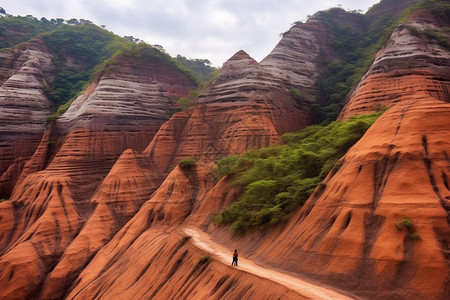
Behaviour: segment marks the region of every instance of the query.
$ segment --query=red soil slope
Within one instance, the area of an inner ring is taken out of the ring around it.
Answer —
[[[253,259],[293,273],[299,273],[369,298],[391,298],[440,299],[449,294],[449,252],[450,109],[448,94],[448,53],[432,42],[425,48],[406,26],[400,26],[363,80],[341,115],[344,120],[354,114],[372,111],[382,106],[392,106],[338,164],[303,207],[295,213],[291,221],[263,234],[258,233],[233,241],[226,229],[213,227],[209,218],[236,199],[241,191],[225,178],[216,184],[211,172],[218,157],[280,142],[280,134],[298,130],[310,123],[310,103],[296,104],[287,91],[290,87],[309,89],[312,81],[307,78],[316,68],[305,60],[297,62],[305,67],[304,73],[294,75],[276,55],[270,56],[260,65],[241,50],[223,66],[217,78],[196,100],[193,106],[170,117],[170,109],[176,98],[193,88],[192,82],[181,72],[167,64],[144,63],[125,57],[91,84],[60,120],[48,127],[33,157],[17,169],[23,169],[9,201],[0,203],[0,288],[0,298],[13,299],[83,299],[124,297],[166,299],[174,298],[207,299],[298,299],[298,294],[274,282],[241,272],[215,260],[209,261],[206,254],[180,233],[183,226],[196,226],[210,231],[214,237],[246,251]],[[411,232],[419,235],[421,239],[413,240],[406,228],[396,229],[404,215],[413,222]],[[411,18],[412,26],[427,28],[435,21],[425,22],[425,14]],[[183,169],[177,166],[181,159],[193,157],[199,160],[194,166]],[[295,53],[308,53],[299,43],[291,48],[287,60],[295,62]],[[291,38],[304,31],[295,29],[287,37]],[[314,49],[315,38],[308,34],[308,40]],[[412,68],[402,66],[412,57]],[[277,50],[291,44],[281,42]]]
[[[10,202],[0,204],[7,207],[4,218],[9,221],[9,230],[2,232],[2,250],[0,282],[8,288],[2,289],[1,296],[22,299],[39,294],[48,275],[61,260],[77,261],[73,252],[73,247],[67,248],[80,233],[78,240],[82,246],[87,260],[106,242],[101,240],[100,246],[83,244],[86,231],[81,231],[89,217],[98,218],[105,222],[96,222],[96,229],[109,226],[105,214],[114,218],[111,231],[101,232],[109,238],[134,214],[145,199],[135,202],[128,198],[125,203],[115,202],[111,204],[92,197],[97,187],[101,183],[123,151],[128,148],[143,150],[164,121],[170,117],[171,106],[180,95],[184,95],[195,87],[191,80],[183,73],[173,66],[149,61],[144,62],[131,59],[117,57],[115,72],[107,71],[90,86],[75,102],[63,118],[47,128],[40,145],[31,159],[27,163],[13,191],[11,198],[15,210],[10,211]],[[76,274],[73,270],[79,270],[86,262],[81,259],[73,268],[64,271],[65,282],[69,284]],[[59,298],[65,288],[57,283],[51,298]],[[108,187],[110,182],[114,182],[114,172],[121,169],[119,164],[102,185]],[[139,189],[146,198],[156,187],[147,184],[147,188]],[[57,266],[54,273],[59,275]],[[67,249],[69,254],[63,255]],[[95,207],[96,213],[92,214]],[[118,216],[114,215],[119,210]]]
[[[450,209],[449,169],[450,129],[450,105],[426,97],[415,102],[403,105],[399,104],[388,110],[372,127],[366,134],[340,161],[324,182],[327,186],[317,190],[278,237],[264,245],[258,253],[258,258],[283,268],[325,278],[329,282],[372,298],[395,297],[411,297],[415,299],[442,299],[449,294],[449,275],[448,243],[450,235],[449,217]],[[419,234],[421,239],[413,240],[405,228],[399,230],[395,225],[405,216],[414,223],[411,232]]]

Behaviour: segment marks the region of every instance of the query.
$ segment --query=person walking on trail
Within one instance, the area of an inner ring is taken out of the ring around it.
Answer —
[[[238,266],[238,253],[236,249],[233,254],[233,258],[232,265]]]

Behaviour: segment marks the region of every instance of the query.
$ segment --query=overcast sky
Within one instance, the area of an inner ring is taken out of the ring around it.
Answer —
[[[98,25],[105,25],[107,29],[121,36],[130,35],[141,39],[148,43],[161,45],[173,56],[180,54],[189,58],[207,58],[216,66],[220,66],[237,51],[243,49],[259,62],[275,47],[280,38],[280,34],[288,30],[295,21],[305,21],[308,15],[312,15],[317,11],[339,6],[347,10],[360,10],[365,11],[380,0],[202,0],[78,0],[1,0],[0,5],[8,14],[21,16],[32,15],[38,18],[62,18],[67,20],[72,18],[89,20]]]

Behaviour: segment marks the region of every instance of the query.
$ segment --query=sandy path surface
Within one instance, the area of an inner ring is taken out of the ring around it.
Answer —
[[[325,299],[329,300],[340,299],[354,299],[333,290],[307,282],[299,278],[288,275],[275,270],[269,269],[256,264],[252,261],[241,257],[239,257],[239,264],[238,269],[281,284],[292,290],[296,291],[303,296],[313,299]],[[196,246],[212,255],[221,262],[230,265],[232,260],[232,250],[226,248],[221,245],[214,242],[208,234],[200,230],[192,228],[184,228],[184,233],[192,237],[193,242]]]

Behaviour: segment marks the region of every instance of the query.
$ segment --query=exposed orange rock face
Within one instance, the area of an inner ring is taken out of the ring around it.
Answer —
[[[188,77],[171,65],[138,61],[131,57],[119,57],[114,67],[99,75],[58,121],[47,128],[31,159],[19,157],[0,180],[0,184],[12,178],[16,181],[10,201],[0,202],[0,287],[0,299],[91,299],[95,298],[216,299],[301,299],[300,295],[276,283],[242,272],[214,260],[210,261],[182,232],[184,226],[196,226],[209,231],[217,239],[244,250],[254,260],[324,282],[369,298],[391,298],[440,299],[449,294],[448,242],[450,238],[449,213],[449,190],[450,108],[448,101],[448,53],[433,43],[428,49],[403,25],[395,31],[388,46],[379,53],[373,66],[356,91],[341,116],[344,120],[354,114],[376,110],[380,106],[392,106],[338,164],[307,202],[290,221],[262,235],[258,233],[233,241],[227,229],[214,227],[209,218],[237,199],[242,191],[225,178],[216,183],[211,173],[216,158],[278,143],[282,133],[301,129],[310,123],[310,103],[295,103],[287,90],[292,87],[313,93],[317,69],[315,52],[324,36],[312,34],[324,31],[317,22],[295,25],[271,54],[260,65],[241,50],[226,62],[217,78],[186,111],[169,115],[175,100],[194,88]],[[417,14],[410,20],[416,28],[432,28],[427,14]],[[196,165],[184,169],[177,165],[183,158],[198,158]],[[411,220],[414,228],[396,227],[404,216]],[[403,65],[411,57],[413,68]],[[412,239],[410,233],[421,235],[419,240]]]
[[[282,297],[288,299],[299,299],[299,295],[279,285],[236,270],[219,262],[204,260],[207,254],[194,247],[189,240],[178,232],[176,225],[184,222],[191,213],[196,211],[205,193],[211,186],[205,186],[202,182],[210,166],[201,164],[191,170],[183,170],[178,167],[172,171],[158,189],[142,207],[139,211],[89,263],[81,273],[67,299],[92,299],[93,297],[108,298],[117,296],[142,298],[171,299],[185,298],[190,299],[254,298],[275,299]]]
[[[239,153],[252,148],[258,148],[279,142],[279,134],[306,126],[309,122],[308,110],[302,111],[287,92],[284,84],[241,50],[224,65],[216,81],[198,99],[195,107],[176,114],[165,123],[142,154],[132,150],[122,151],[129,147],[138,151],[144,148],[167,117],[174,100],[194,88],[185,76],[164,65],[140,64],[141,68],[136,70],[133,59],[122,59],[119,64],[120,72],[115,69],[106,71],[100,78],[95,79],[86,91],[56,123],[48,127],[40,145],[32,158],[25,165],[11,197],[16,210],[4,203],[2,213],[9,222],[18,222],[1,240],[4,254],[0,260],[3,271],[0,275],[0,282],[16,284],[2,291],[2,296],[20,299],[38,293],[43,299],[55,299],[63,297],[73,284],[77,277],[83,270],[97,252],[108,247],[110,239],[123,227],[137,235],[136,226],[145,216],[146,220],[141,226],[172,226],[183,222],[201,204],[195,204],[214,186],[210,171],[215,165],[207,162],[230,153]],[[203,167],[196,167],[196,171],[174,168],[180,159],[195,156],[204,159]],[[26,261],[18,260],[22,253],[32,258]],[[36,269],[24,278],[18,275]],[[138,221],[127,223],[136,214]],[[242,284],[239,293],[246,290]],[[172,234],[167,239],[174,239]]]
[[[130,218],[156,187],[148,183],[145,174],[140,182],[135,181],[136,175],[132,182],[117,180],[124,167],[119,163],[111,170],[121,153],[128,148],[143,150],[164,121],[170,117],[170,108],[179,96],[195,88],[193,82],[183,73],[172,66],[150,62],[140,62],[138,67],[133,59],[118,61],[115,71],[107,71],[101,78],[94,80],[91,87],[75,101],[74,105],[58,123],[49,127],[33,157],[25,164],[22,174],[11,195],[11,199],[15,206],[15,212],[12,216],[7,208],[5,212],[8,221],[13,216],[14,224],[10,232],[6,231],[0,246],[2,250],[0,282],[10,287],[2,290],[2,297],[22,299],[41,293],[47,298],[59,298],[68,286],[84,265]],[[143,167],[142,161],[129,152],[122,156],[128,167],[132,161]],[[127,196],[125,186],[130,191],[137,187],[140,200]],[[90,234],[102,228],[98,235],[89,240]],[[102,190],[94,195],[96,189],[101,182]],[[49,279],[43,284],[50,272]]]
[[[413,297],[417,299],[443,299],[449,293],[448,284],[450,277],[448,266],[448,239],[450,235],[449,215],[450,211],[449,167],[448,152],[450,145],[450,105],[426,97],[413,103],[399,104],[390,109],[373,125],[362,139],[343,157],[325,180],[325,187],[318,188],[305,205],[295,216],[279,237],[267,242],[259,251],[258,258],[289,270],[306,273],[313,277],[319,276],[348,290],[353,290],[366,297]],[[419,234],[421,239],[415,240],[411,238],[405,227],[399,230],[395,224],[401,222],[404,216],[411,220],[414,228],[411,232]]]
[[[339,118],[346,119],[354,115],[373,112],[383,107],[389,107],[396,103],[414,101],[427,95],[442,101],[450,102],[450,72],[448,67],[450,63],[450,52],[440,46],[437,42],[426,37],[425,30],[439,30],[444,35],[448,34],[441,30],[435,25],[440,23],[425,11],[420,11],[411,16],[407,24],[397,27],[386,46],[378,53],[373,64],[340,114]]]
[[[163,125],[158,133],[143,154],[149,156],[157,170],[164,172],[171,169],[181,159],[193,157],[203,157],[214,160],[228,154],[241,153],[249,149],[259,148],[280,142],[279,138],[282,133],[301,129],[310,124],[311,120],[308,107],[300,107],[287,92],[284,84],[271,73],[263,68],[243,51],[239,51],[224,64],[217,78],[209,88],[202,92],[196,101],[195,106],[186,111],[175,114],[170,121]]]

